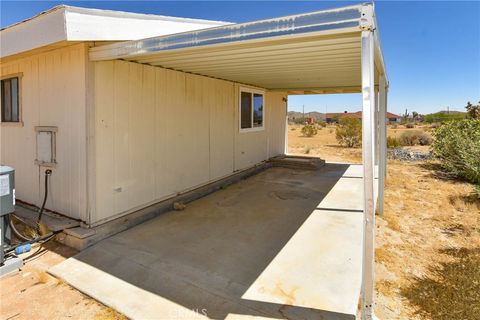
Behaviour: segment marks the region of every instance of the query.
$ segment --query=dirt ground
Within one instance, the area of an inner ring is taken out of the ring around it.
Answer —
[[[288,132],[288,152],[292,154],[317,156],[323,159],[326,159],[330,161],[340,162],[361,163],[361,148],[345,148],[339,145],[338,144],[335,138],[335,126],[328,126],[318,131],[318,134],[312,137],[306,137],[302,136],[301,131],[302,125],[289,125]]]
[[[57,264],[76,253],[74,249],[62,245],[51,240],[34,256],[27,261],[21,271],[5,277],[0,280],[0,320],[65,319],[90,319],[103,320],[110,319],[115,320],[126,319],[121,315],[88,297],[48,274],[46,270],[50,267]],[[21,255],[25,259],[37,251],[39,247],[34,247],[31,252]]]
[[[467,183],[443,179],[437,175],[434,164],[389,162],[385,193],[385,215],[377,218],[376,253],[376,273],[377,305],[376,312],[380,319],[466,319],[473,320],[480,319],[480,201],[471,195],[474,186]]]
[[[416,319],[480,320],[480,202],[470,195],[474,187],[467,183],[443,178],[437,174],[435,163],[389,161],[385,194],[385,216],[377,217],[376,252],[376,287],[377,291],[376,314],[381,319]],[[48,268],[75,254],[74,250],[51,241],[46,246],[46,250],[28,261],[20,273],[8,276],[0,280],[0,319],[125,319],[121,315],[86,296],[46,273]],[[290,153],[317,155],[329,161],[361,163],[361,149],[349,149],[338,146],[335,137],[335,129],[331,127],[321,129],[316,137],[309,138],[301,137],[300,126],[291,126],[288,131]],[[389,128],[388,135],[399,135],[405,128]]]
[[[435,162],[412,162],[388,161],[385,195],[385,212],[383,217],[377,217],[376,242],[376,284],[377,296],[375,312],[380,319],[416,319],[475,320],[480,319],[480,201],[472,195],[473,185],[465,182],[446,179],[441,176]],[[353,163],[361,163],[361,148],[350,149],[337,146],[334,126],[322,128],[316,136],[309,138],[300,136],[301,126],[291,125],[288,131],[289,152],[297,154],[307,154],[319,156],[329,161],[349,161]],[[388,136],[400,136],[402,132],[409,130],[429,130],[425,128],[407,129],[399,125],[397,128],[388,127]],[[413,149],[427,151],[429,146],[415,146]]]
[[[326,127],[319,130],[317,135],[310,137],[306,137],[302,136],[301,131],[302,125],[289,125],[288,132],[288,139],[289,153],[300,155],[307,155],[318,156],[329,161],[356,163],[361,163],[361,148],[346,148],[339,145],[335,137],[335,125],[329,125]],[[398,138],[404,131],[414,131],[418,130],[428,132],[431,130],[426,127],[406,128],[400,124],[396,126],[388,126],[387,135],[389,136]],[[409,148],[413,150],[422,151],[428,150],[429,146],[414,146]]]

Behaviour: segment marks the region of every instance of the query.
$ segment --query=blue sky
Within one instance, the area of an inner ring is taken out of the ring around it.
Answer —
[[[450,110],[463,110],[467,101],[478,102],[480,98],[480,1],[411,1],[407,2],[389,1],[375,1],[376,12],[389,78],[391,85],[389,95],[389,112],[402,113],[406,110],[427,113],[450,108]],[[246,2],[232,1],[65,1],[2,1],[0,3],[0,23],[3,27],[30,17],[61,3],[77,6],[186,17],[241,22],[353,4],[360,2],[330,1],[281,1]],[[306,111],[335,112],[360,110],[361,98],[359,94],[339,95],[289,96],[289,109],[301,111],[304,104]]]

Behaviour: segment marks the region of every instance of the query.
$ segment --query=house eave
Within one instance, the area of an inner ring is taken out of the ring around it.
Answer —
[[[94,9],[60,5],[39,14],[35,16],[4,28],[0,29],[0,39],[1,43],[0,54],[2,58],[20,54],[32,50],[58,43],[67,42],[90,41],[125,41],[201,29],[229,24],[229,22],[184,18],[106,10]]]

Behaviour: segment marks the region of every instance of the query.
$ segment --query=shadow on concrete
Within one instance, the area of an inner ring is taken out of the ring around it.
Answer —
[[[244,294],[291,238],[342,176],[349,166],[345,164],[328,164],[316,171],[303,171],[281,168],[273,168],[190,203],[184,211],[167,212],[154,219],[104,240],[79,254],[75,258],[120,279],[192,310],[205,310],[209,318],[224,319],[230,314],[283,318],[306,319],[352,319],[349,315],[296,306],[294,294],[280,290],[278,294],[281,299],[290,296],[288,305],[242,299]],[[296,273],[286,266],[285,273]]]

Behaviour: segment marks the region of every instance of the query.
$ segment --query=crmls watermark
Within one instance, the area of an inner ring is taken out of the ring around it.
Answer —
[[[207,309],[205,308],[195,308],[191,309],[181,308],[183,309],[178,309],[171,312],[170,315],[170,319],[191,319],[193,315],[192,313],[194,313],[198,315],[204,315],[202,316],[208,317]]]

